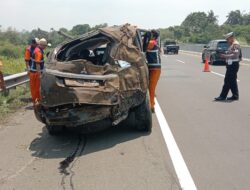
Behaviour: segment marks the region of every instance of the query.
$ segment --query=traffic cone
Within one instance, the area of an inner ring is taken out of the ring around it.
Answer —
[[[210,72],[209,66],[208,57],[206,57],[205,61],[204,68],[203,72]]]

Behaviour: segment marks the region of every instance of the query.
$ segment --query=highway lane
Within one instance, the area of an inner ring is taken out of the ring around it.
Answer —
[[[248,190],[250,185],[249,177],[250,173],[250,166],[249,162],[250,158],[250,104],[249,97],[250,89],[249,85],[250,75],[249,76],[250,66],[241,66],[239,74],[240,101],[234,102],[214,102],[213,98],[219,95],[223,82],[223,77],[210,73],[206,73],[202,72],[204,66],[200,62],[200,57],[180,53],[182,54],[163,56],[163,63],[162,74],[157,91],[157,98],[171,129],[185,161],[190,172],[198,189],[205,190],[232,190],[230,189]],[[225,73],[225,66],[211,66],[211,70],[221,74]]]
[[[133,130],[127,126],[123,126],[119,128],[113,128],[99,133],[87,135],[79,135],[77,131],[69,132],[57,137],[53,137],[49,136],[44,126],[35,119],[33,112],[29,106],[20,110],[12,116],[9,122],[0,125],[0,190],[40,190],[49,189],[53,190],[57,189],[76,190],[125,190],[129,189],[134,190],[179,190],[180,186],[173,167],[155,115],[153,117],[153,129],[151,134],[144,133]]]
[[[115,190],[119,189],[152,190],[180,189],[179,180],[171,160],[176,161],[177,157],[171,157],[164,141],[156,114],[153,115],[153,130],[151,134],[135,132],[126,126],[110,129],[100,133],[88,135],[82,135],[72,132],[68,132],[58,137],[50,137],[41,123],[37,122],[30,107],[26,107],[14,114],[8,122],[0,125],[0,148],[1,152],[0,163],[0,189],[6,190],[13,189],[23,190],[36,189],[72,189]],[[162,56],[162,72],[157,91],[157,99],[164,114],[178,146],[195,184],[199,190],[229,190],[234,189],[247,190],[250,184],[249,180],[250,168],[248,161],[250,157],[250,135],[249,130],[250,116],[248,95],[250,91],[248,83],[250,66],[242,66],[239,73],[240,101],[236,102],[213,102],[213,98],[219,95],[223,82],[223,77],[215,74],[202,72],[203,68],[199,57],[183,53],[176,55]],[[222,75],[226,72],[224,66],[212,66],[211,70]]]

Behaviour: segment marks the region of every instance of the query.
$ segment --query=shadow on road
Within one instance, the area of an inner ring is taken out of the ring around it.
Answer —
[[[111,148],[117,145],[140,137],[149,135],[149,133],[139,132],[129,127],[125,126],[121,126],[117,127],[114,127],[101,132],[90,134],[82,134],[77,130],[72,131],[68,131],[58,136],[50,136],[47,131],[45,127],[41,130],[43,131],[37,135],[40,135],[32,141],[29,148],[32,153],[32,156],[47,159],[60,158],[64,158],[70,155],[77,147],[79,143],[79,136],[86,140],[86,146],[82,155],[84,155],[100,151]]]

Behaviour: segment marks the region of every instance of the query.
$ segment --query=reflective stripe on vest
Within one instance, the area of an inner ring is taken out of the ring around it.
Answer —
[[[149,50],[146,52],[146,56],[148,63],[148,67],[151,68],[160,68],[161,66],[159,55],[159,51],[157,50]]]
[[[28,50],[30,54],[30,60],[29,58],[28,62],[30,68],[32,64],[32,59],[31,61],[32,57],[32,56],[34,52],[35,48],[31,48],[33,47],[31,45],[27,47],[26,50]]]
[[[40,49],[38,50],[41,51],[42,56],[42,60],[40,62],[36,62],[35,59],[35,55],[36,51],[35,53],[36,47],[35,49],[33,52],[32,56],[31,57],[31,62],[30,71],[32,71],[36,72],[37,71],[36,67],[36,63],[39,63],[40,65],[40,71],[42,72],[44,69],[44,55],[43,57],[44,53],[43,50],[38,47],[36,48]]]

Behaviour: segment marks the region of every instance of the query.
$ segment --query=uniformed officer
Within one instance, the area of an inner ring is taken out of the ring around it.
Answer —
[[[221,54],[221,57],[226,59],[226,64],[227,62],[226,69],[226,73],[223,86],[222,91],[219,97],[215,98],[215,101],[223,101],[227,99],[228,100],[232,101],[239,100],[239,94],[237,82],[237,73],[239,69],[239,62],[240,62],[242,58],[241,49],[239,42],[235,39],[235,36],[233,32],[229,32],[231,33],[226,34],[225,37],[229,45],[229,48],[226,54]],[[227,98],[227,96],[230,89],[232,93],[232,97]]]

